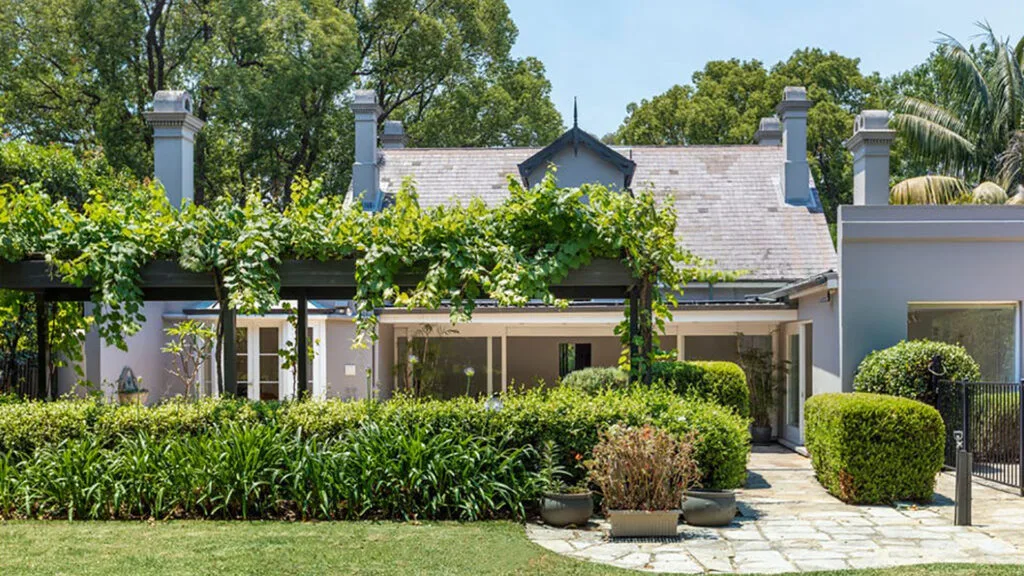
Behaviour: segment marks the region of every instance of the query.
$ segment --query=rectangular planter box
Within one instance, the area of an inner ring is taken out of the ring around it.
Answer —
[[[608,510],[607,514],[611,526],[610,537],[675,537],[677,533],[677,527],[680,510],[648,511],[620,510]]]

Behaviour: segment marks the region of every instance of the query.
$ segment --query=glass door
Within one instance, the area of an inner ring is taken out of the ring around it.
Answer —
[[[786,365],[787,369],[784,399],[784,427],[782,431],[783,438],[791,443],[799,445],[803,444],[802,427],[805,396],[806,369],[805,354],[805,328],[803,324],[788,327],[786,331]]]

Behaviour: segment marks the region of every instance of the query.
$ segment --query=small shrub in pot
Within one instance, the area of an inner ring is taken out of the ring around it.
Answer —
[[[587,524],[593,512],[594,505],[592,493],[584,480],[574,484],[566,483],[574,476],[557,462],[555,443],[549,440],[545,443],[541,458],[541,468],[538,474],[542,487],[540,514],[543,521],[550,525],[558,527],[572,525],[581,526]],[[577,454],[577,460],[582,459],[582,455]]]
[[[611,536],[616,537],[644,537],[675,536],[679,513],[679,507],[684,491],[694,485],[699,476],[694,454],[695,433],[691,432],[680,437],[649,425],[641,427],[629,427],[613,426],[603,434],[593,450],[593,461],[588,462],[590,480],[599,487],[603,498],[602,504],[611,524]]]

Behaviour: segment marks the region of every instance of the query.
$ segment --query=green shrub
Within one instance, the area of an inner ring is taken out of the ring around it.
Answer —
[[[622,388],[628,385],[628,373],[618,368],[608,367],[592,367],[571,372],[561,380],[561,385],[579,389],[589,393],[593,393],[608,389],[615,389]]]
[[[397,398],[383,404],[334,400],[294,403],[284,406],[277,418],[283,428],[330,436],[336,436],[356,426],[365,419],[381,422],[399,422],[426,428],[456,430],[466,434],[488,437],[503,436],[514,446],[540,446],[550,440],[566,458],[565,465],[577,481],[585,475],[580,461],[588,458],[602,431],[614,424],[637,426],[650,423],[678,435],[694,430],[698,433],[695,455],[702,474],[703,487],[720,489],[741,487],[747,478],[745,469],[749,448],[747,421],[727,409],[712,403],[693,399],[682,399],[670,390],[659,386],[590,392],[565,386],[546,390],[538,389],[503,396],[504,408],[499,412],[488,412],[480,401],[465,397],[448,400],[425,400]]]
[[[108,448],[95,437],[70,440],[41,447],[22,457],[19,466],[11,465],[12,453],[0,455],[0,515],[46,518],[92,519],[185,517],[239,519],[269,518],[338,519],[380,518],[476,520],[494,518],[521,518],[540,490],[539,478],[527,466],[536,456],[531,447],[509,447],[503,441],[464,435],[451,430],[418,429],[368,422],[334,440],[287,433],[274,426],[228,423],[194,436],[169,436],[159,439],[144,433],[128,437]]]
[[[702,484],[708,488],[735,488],[743,485],[750,440],[745,420],[729,410],[708,402],[682,399],[662,386],[588,393],[574,388],[535,389],[503,396],[504,408],[499,412],[487,412],[482,401],[465,397],[448,400],[420,400],[398,397],[385,403],[333,401],[284,402],[271,409],[264,404],[233,400],[204,400],[193,403],[173,402],[152,407],[108,405],[86,400],[0,405],[0,453],[12,449],[25,453],[66,440],[92,438],[104,447],[112,447],[128,438],[144,434],[153,441],[202,435],[219,426],[233,423],[274,425],[291,434],[330,439],[341,437],[369,421],[382,425],[405,425],[438,431],[447,431],[505,442],[510,447],[541,446],[547,440],[554,442],[576,480],[583,478],[582,460],[587,459],[601,432],[613,424],[641,425],[650,423],[680,435],[696,429],[698,436],[695,455],[702,474]]]
[[[805,409],[807,447],[818,479],[831,494],[848,503],[888,503],[898,500],[928,501],[932,496],[936,477],[942,466],[944,458],[945,429],[941,416],[934,408],[918,401],[890,396],[864,393],[815,395],[806,402]]]
[[[736,363],[721,361],[699,361],[675,362],[657,362],[653,364],[653,376],[655,380],[660,380],[671,386],[677,393],[685,398],[695,398],[712,401],[726,407],[730,407],[743,417],[750,417],[750,395],[745,374]]]
[[[902,341],[889,348],[872,352],[862,360],[854,377],[854,387],[855,391],[893,395],[923,401],[933,405],[937,399],[929,396],[929,384],[932,378],[928,367],[935,356],[941,357],[944,374],[943,379],[948,382],[963,381],[977,381],[980,377],[979,367],[962,346],[926,340]],[[949,388],[938,391],[941,396],[950,393]]]

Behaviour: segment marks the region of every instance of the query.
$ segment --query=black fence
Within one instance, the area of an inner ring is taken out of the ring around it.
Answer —
[[[1024,495],[1024,453],[1024,429],[1021,416],[1024,405],[1024,390],[1020,382],[1006,383],[984,382],[957,382],[942,386],[943,393],[938,395],[937,406],[946,424],[945,464],[950,467],[954,466],[959,443],[974,454],[973,475],[991,482],[1015,488]]]
[[[34,355],[24,355],[20,354],[10,359],[0,355],[0,394],[16,394],[26,396],[32,396],[36,394],[37,378],[37,364]]]

